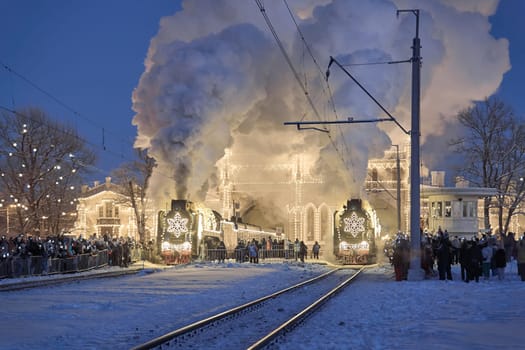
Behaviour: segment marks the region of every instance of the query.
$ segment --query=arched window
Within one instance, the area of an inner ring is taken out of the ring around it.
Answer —
[[[307,210],[307,218],[306,233],[306,237],[307,241],[313,241],[314,239],[315,228],[314,224],[315,220],[315,213],[313,208],[309,207]]]
[[[321,241],[324,241],[327,236],[329,236],[330,225],[328,208],[324,205],[321,210],[320,215]]]

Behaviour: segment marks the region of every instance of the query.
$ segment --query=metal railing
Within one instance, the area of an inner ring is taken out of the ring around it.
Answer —
[[[80,272],[98,268],[108,265],[109,254],[107,249],[95,253],[75,255],[70,257],[62,258],[45,258],[41,256],[30,256],[24,257],[14,256],[0,261],[0,278],[15,278],[27,276],[33,276],[65,273]]]

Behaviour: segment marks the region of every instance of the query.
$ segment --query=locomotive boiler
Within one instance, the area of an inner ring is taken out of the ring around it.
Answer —
[[[204,208],[197,208],[195,204],[186,200],[171,200],[171,211],[159,211],[158,216],[157,247],[166,262],[188,262],[199,254],[199,247],[202,242],[206,242],[207,248],[213,248],[220,240],[221,234],[221,230],[220,226],[222,218],[220,214],[210,209]]]
[[[376,254],[375,235],[376,225],[369,211],[365,209],[361,199],[350,199],[342,209],[334,213],[334,224],[333,253],[339,263],[344,264],[368,264],[375,263],[376,259]]]

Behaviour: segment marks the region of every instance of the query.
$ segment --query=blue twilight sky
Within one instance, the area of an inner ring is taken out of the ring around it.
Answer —
[[[99,155],[98,171],[93,177],[101,179],[120,163],[132,159],[131,145],[137,130],[130,124],[134,114],[131,108],[131,95],[144,69],[143,64],[151,38],[157,33],[160,17],[171,15],[180,9],[180,0],[97,0],[81,1],[59,0],[48,1],[32,0],[0,0],[0,108],[16,109],[31,106],[40,107],[54,118],[65,121],[78,129],[81,136],[93,146]],[[525,0],[501,0],[496,15],[491,18],[493,35],[497,38],[504,37],[510,41],[510,56],[512,68],[505,76],[498,95],[520,115],[525,117],[525,99],[522,94],[525,77],[525,21]],[[7,70],[4,64],[60,100],[67,108],[40,91],[23,79]]]

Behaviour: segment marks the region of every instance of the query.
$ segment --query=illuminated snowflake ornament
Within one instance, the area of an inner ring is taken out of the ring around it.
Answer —
[[[182,218],[180,214],[176,213],[173,218],[168,218],[167,220],[168,226],[167,231],[174,234],[176,238],[180,237],[182,233],[187,233],[188,231],[187,225],[188,221],[188,219]]]
[[[365,230],[364,224],[365,220],[365,218],[359,217],[354,213],[352,213],[350,217],[351,218],[344,218],[344,225],[345,223],[344,231],[350,233],[354,238],[360,233],[364,232]]]

